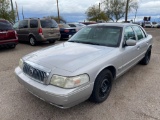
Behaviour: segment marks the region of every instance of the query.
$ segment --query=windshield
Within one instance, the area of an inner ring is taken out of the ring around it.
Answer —
[[[49,20],[45,19],[47,20],[40,20],[41,24],[41,27],[44,28],[57,28],[58,26],[58,24],[53,20]]]
[[[122,29],[121,27],[116,27],[108,26],[110,27],[104,26],[88,26],[90,27],[86,27],[82,29],[72,37],[69,41],[70,42],[74,42],[87,44],[98,45],[113,47],[117,47],[119,46],[121,37]]]
[[[8,30],[12,30],[13,29],[11,24],[9,22],[5,21],[0,21],[0,31]]]

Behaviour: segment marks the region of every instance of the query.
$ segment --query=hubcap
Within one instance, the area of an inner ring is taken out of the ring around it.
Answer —
[[[30,38],[30,44],[33,45],[35,44],[35,42],[33,38]]]
[[[107,77],[105,77],[102,82],[100,88],[100,97],[102,97],[102,98],[106,96],[108,93],[110,89],[111,85],[111,83]]]

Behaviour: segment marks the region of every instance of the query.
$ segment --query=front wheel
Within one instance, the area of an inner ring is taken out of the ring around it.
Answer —
[[[147,65],[149,63],[151,56],[151,48],[149,48],[146,53],[144,57],[140,62],[140,64],[145,65]]]
[[[112,87],[113,76],[111,72],[109,72],[111,71],[107,69],[107,70],[102,71],[98,76],[95,81],[93,91],[91,97],[90,95],[90,100],[96,103],[100,103],[106,100],[108,97]]]

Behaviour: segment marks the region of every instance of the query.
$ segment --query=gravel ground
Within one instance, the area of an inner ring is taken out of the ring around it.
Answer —
[[[72,108],[64,110],[55,107],[37,98],[31,94],[21,85],[17,81],[14,74],[14,70],[17,65],[18,67],[18,62],[21,57],[33,51],[49,46],[51,44],[45,43],[47,44],[41,44],[35,47],[33,47],[27,44],[18,44],[15,50],[7,49],[0,49],[0,92],[1,90],[0,97],[0,120],[160,120],[160,74],[160,37],[159,33],[160,29],[156,29],[148,28],[147,32],[153,35],[154,41],[154,45],[152,51],[152,57],[149,65],[145,66],[137,65],[115,81],[114,81],[112,90],[110,95],[106,101],[100,104],[95,104],[88,101],[82,103]]]

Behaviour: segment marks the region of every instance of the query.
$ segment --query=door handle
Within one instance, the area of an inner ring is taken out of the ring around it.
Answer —
[[[137,46],[137,50],[141,49],[140,48],[140,46]]]

